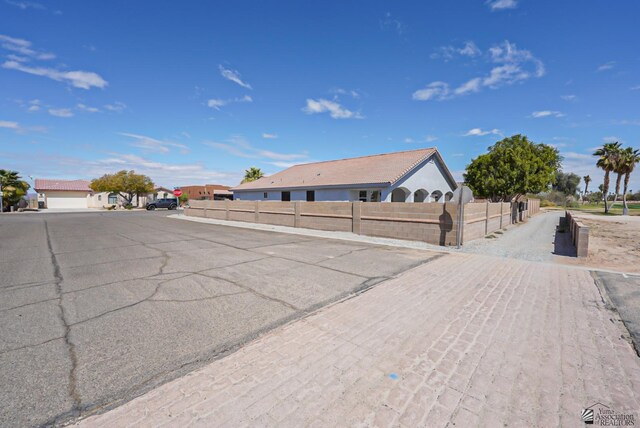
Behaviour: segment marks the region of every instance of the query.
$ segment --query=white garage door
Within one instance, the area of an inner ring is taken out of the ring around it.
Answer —
[[[84,208],[88,208],[87,201],[87,194],[82,192],[60,192],[58,193],[54,193],[48,194],[46,199],[47,203],[47,208],[52,209],[63,209]]]

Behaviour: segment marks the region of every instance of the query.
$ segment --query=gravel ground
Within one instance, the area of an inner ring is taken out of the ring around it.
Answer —
[[[566,248],[564,234],[559,236],[557,246],[555,241],[556,227],[564,213],[560,211],[544,212],[529,219],[527,223],[512,226],[502,233],[494,233],[495,238],[487,238],[475,240],[464,244],[462,251],[469,253],[482,254],[536,261],[552,261],[555,255],[570,255],[570,250]]]

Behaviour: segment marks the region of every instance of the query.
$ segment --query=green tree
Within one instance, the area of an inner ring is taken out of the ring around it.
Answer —
[[[593,155],[598,157],[596,164],[597,167],[604,170],[604,182],[601,190],[603,194],[604,198],[605,213],[609,213],[608,197],[610,182],[610,173],[615,171],[617,167],[621,144],[617,142],[615,143],[607,143],[593,153]]]
[[[576,192],[581,180],[579,176],[573,173],[565,173],[561,171],[557,171],[555,178],[555,182],[552,186],[553,190],[561,192],[568,196],[575,196]]]
[[[263,177],[264,175],[260,168],[255,167],[251,167],[247,170],[245,170],[245,173],[244,178],[241,183],[245,183],[254,181],[259,179]]]
[[[180,204],[184,204],[188,202],[189,198],[189,195],[185,193],[183,193],[178,199],[180,203]]]
[[[621,151],[620,158],[619,169],[622,174],[624,174],[623,207],[623,215],[628,215],[627,196],[627,191],[631,173],[634,171],[636,163],[640,162],[640,150],[635,149],[628,147]]]
[[[18,172],[9,170],[0,169],[0,186],[2,189],[2,207],[0,207],[0,212],[6,210],[17,203],[26,195],[30,185],[26,182],[20,179]]]
[[[114,174],[106,174],[99,178],[92,180],[90,188],[97,192],[104,192],[117,193],[127,201],[126,205],[131,205],[134,195],[139,194],[150,193],[154,191],[154,185],[150,178],[141,174],[137,174],[133,171],[122,170]]]
[[[516,197],[529,193],[539,193],[548,189],[554,181],[556,172],[560,169],[561,158],[556,148],[543,144],[539,144],[529,141],[526,136],[518,134],[504,139],[489,147],[488,152],[474,159],[467,167],[464,176],[465,181],[477,196],[490,199],[495,202],[500,201],[509,201]]]

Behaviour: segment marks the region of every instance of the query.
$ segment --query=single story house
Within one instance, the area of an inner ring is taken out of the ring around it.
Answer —
[[[55,209],[68,209],[89,208],[93,192],[89,187],[90,182],[86,180],[65,180],[43,179],[35,179],[35,190],[37,193],[39,207]]]
[[[102,208],[114,205],[119,206],[126,203],[125,199],[117,193],[101,192],[94,192],[89,186],[91,181],[83,180],[67,180],[45,179],[35,179],[35,190],[38,195],[38,204],[40,208],[61,209]],[[133,206],[144,207],[147,202],[161,198],[173,198],[173,191],[162,187],[157,187],[152,194],[135,195],[132,202]]]
[[[233,188],[234,199],[239,200],[320,201],[406,202],[444,202],[449,200],[458,185],[435,147],[416,150],[296,165],[270,176],[263,177],[255,181],[242,184]]]

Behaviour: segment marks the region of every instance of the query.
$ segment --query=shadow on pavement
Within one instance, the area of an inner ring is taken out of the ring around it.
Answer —
[[[553,254],[555,255],[569,257],[577,257],[577,251],[573,244],[571,240],[571,236],[569,232],[566,228],[564,224],[566,220],[564,217],[560,218],[560,224],[556,228],[554,239],[554,249]]]

